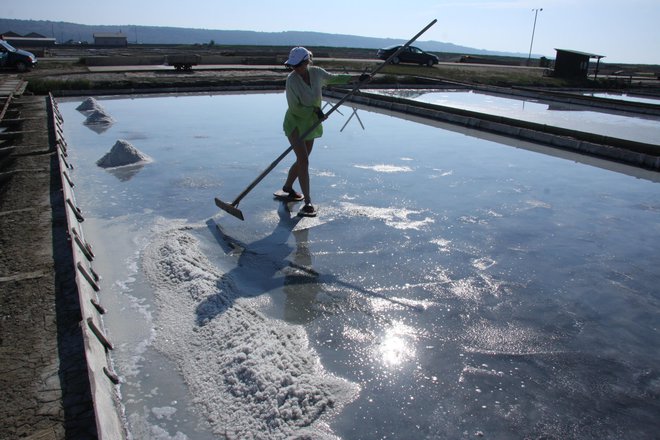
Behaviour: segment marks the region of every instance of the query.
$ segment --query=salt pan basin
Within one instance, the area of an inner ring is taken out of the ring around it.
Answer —
[[[103,105],[118,121],[101,135],[84,128],[77,100],[60,100],[78,203],[86,214],[85,233],[95,250],[107,331],[115,347],[111,355],[121,379],[122,402],[133,438],[191,439],[240,438],[333,438],[356,439],[411,438],[655,438],[660,429],[658,395],[660,379],[659,294],[660,189],[658,175],[447,125],[429,125],[358,107],[356,116],[342,129],[354,109],[345,106],[324,123],[326,134],[315,142],[311,160],[312,197],[320,212],[317,218],[297,218],[296,208],[273,200],[272,192],[281,187],[293,158],[288,157],[240,203],[244,223],[218,209],[212,199],[232,200],[288,145],[280,128],[286,104],[283,93],[102,99]],[[155,160],[129,179],[119,179],[94,164],[117,138],[130,141]]]
[[[443,91],[421,90],[381,90],[374,93],[398,96],[432,104],[458,108],[563,128],[652,144],[660,146],[660,117],[639,115],[628,113],[609,113],[602,109],[592,109],[585,106],[564,104],[555,102],[512,97],[473,91],[451,90]]]

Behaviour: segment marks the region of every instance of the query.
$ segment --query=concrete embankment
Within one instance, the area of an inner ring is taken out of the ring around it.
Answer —
[[[415,101],[409,99],[359,92],[349,98],[349,101],[372,107],[453,124],[541,144],[552,147],[623,163],[656,171],[660,171],[660,145],[650,144],[574,130],[494,115]],[[328,90],[325,95],[336,98],[342,98],[346,92],[339,90]],[[566,98],[573,99],[573,94]]]

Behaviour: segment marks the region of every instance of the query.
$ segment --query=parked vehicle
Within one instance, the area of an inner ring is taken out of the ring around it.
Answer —
[[[200,55],[192,54],[178,54],[174,55],[167,55],[167,61],[168,65],[173,66],[177,70],[183,70],[188,71],[192,70],[192,67],[198,65],[201,59]]]
[[[422,65],[426,65],[430,67],[439,62],[439,58],[435,55],[431,54],[413,46],[409,46],[392,59],[392,64],[407,63],[413,63]],[[402,45],[396,45],[377,50],[377,57],[384,60],[387,59],[399,49]]]
[[[14,48],[6,40],[0,40],[0,67],[5,68],[10,68],[18,70],[20,72],[25,72],[35,67],[37,63],[37,59],[35,55],[27,51]]]

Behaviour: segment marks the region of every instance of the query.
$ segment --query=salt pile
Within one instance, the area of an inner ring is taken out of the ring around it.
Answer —
[[[97,124],[102,125],[110,124],[114,123],[114,119],[110,116],[103,110],[97,110],[92,111],[88,116],[84,124],[93,125]]]
[[[97,110],[102,110],[102,106],[92,97],[90,97],[83,101],[76,109],[82,112],[85,112]]]
[[[95,99],[90,97],[83,101],[76,109],[87,116],[87,118],[83,124],[90,126],[91,129],[99,133],[105,131],[110,125],[114,123],[114,120],[99,103]]]
[[[148,278],[154,287],[158,306],[157,331],[155,346],[177,365],[199,409],[215,434],[235,438],[260,438],[279,439],[302,438],[327,439],[336,438],[328,427],[328,421],[359,394],[359,386],[324,370],[302,327],[289,325],[262,315],[249,300],[243,299],[233,275],[223,273],[205,257],[196,238],[188,232],[189,226],[158,233],[145,251],[143,263]]]
[[[118,140],[114,145],[109,152],[96,162],[98,166],[105,168],[116,167],[137,164],[137,163],[150,162],[151,158],[138,150],[128,142],[124,140]]]

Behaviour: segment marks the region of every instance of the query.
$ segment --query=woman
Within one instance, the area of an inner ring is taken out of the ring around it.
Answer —
[[[284,119],[283,128],[296,156],[296,161],[289,170],[283,189],[294,200],[304,200],[305,204],[298,214],[305,216],[315,216],[316,212],[311,199],[309,176],[309,164],[308,159],[313,147],[314,139],[322,136],[323,130],[321,123],[303,138],[300,138],[319,122],[327,118],[320,109],[322,93],[322,87],[328,84],[345,84],[352,80],[366,80],[371,77],[366,74],[358,76],[332,74],[319,67],[311,66],[312,53],[303,47],[294,47],[291,51],[285,65],[293,70],[286,79],[286,96],[288,104],[288,108]],[[293,184],[298,178],[302,191],[302,195],[293,190]]]

